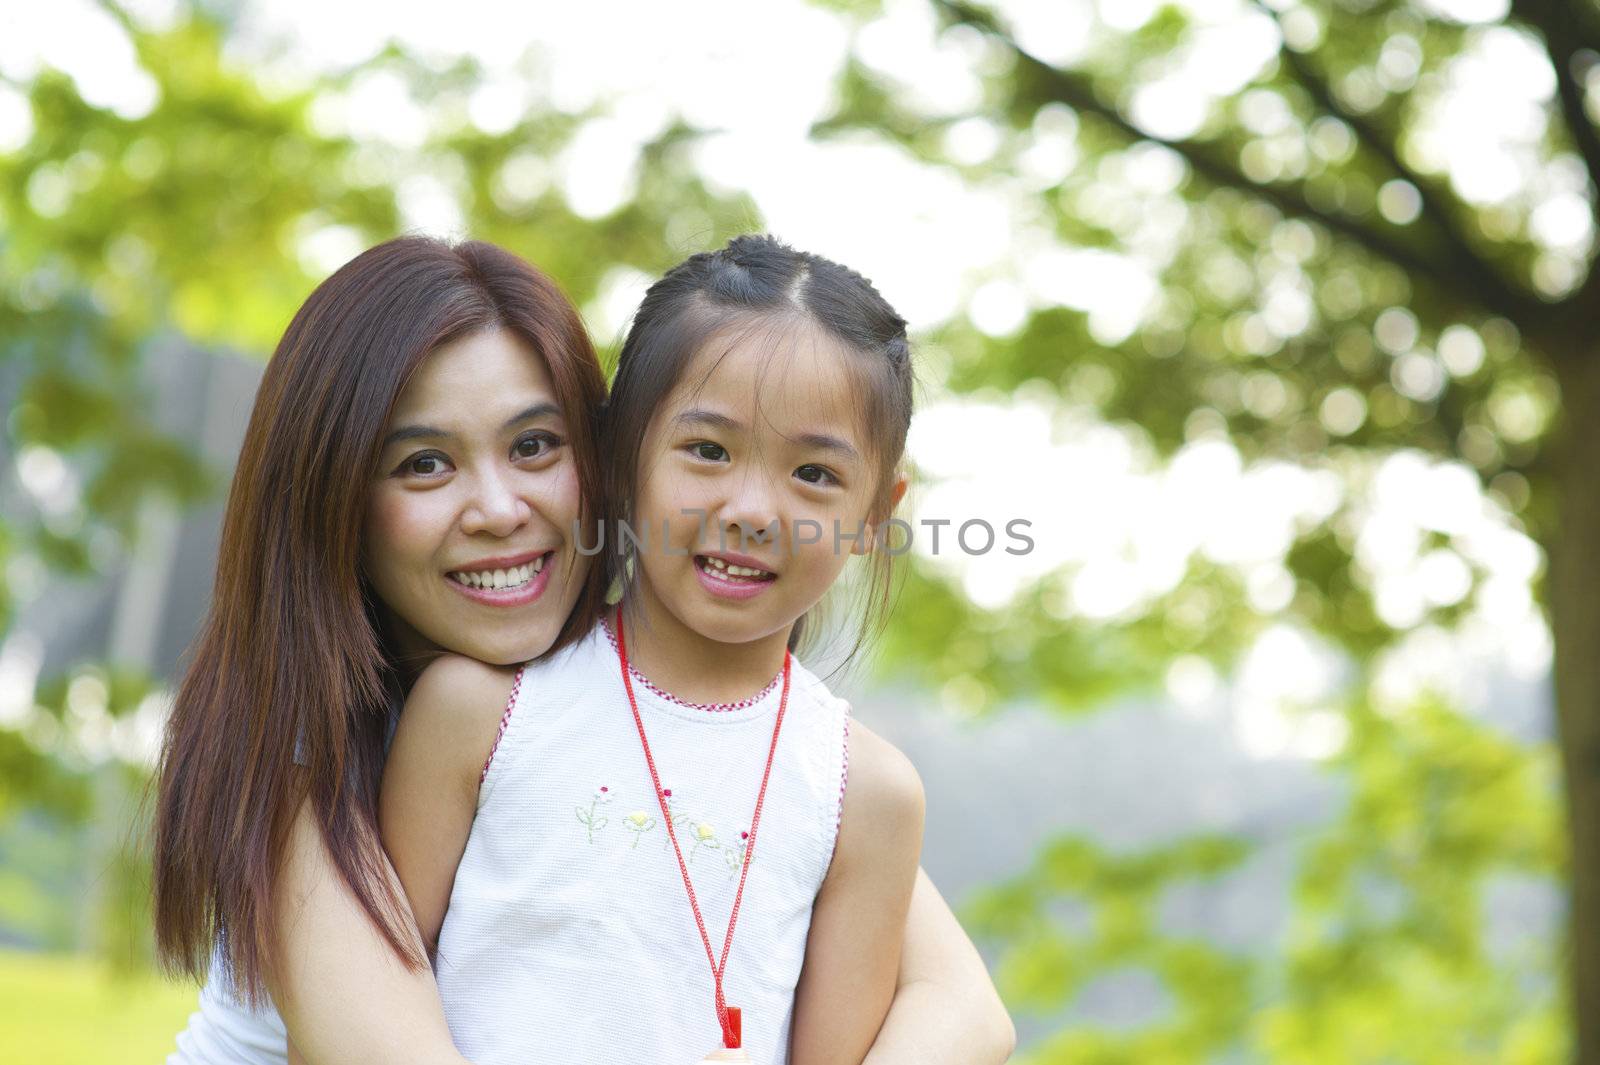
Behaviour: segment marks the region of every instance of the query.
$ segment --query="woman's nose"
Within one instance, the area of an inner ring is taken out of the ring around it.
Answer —
[[[491,474],[479,478],[474,492],[462,514],[461,527],[466,534],[487,533],[502,538],[511,535],[531,518],[531,506],[502,476]]]

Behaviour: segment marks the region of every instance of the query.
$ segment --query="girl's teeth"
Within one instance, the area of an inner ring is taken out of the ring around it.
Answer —
[[[728,564],[722,559],[711,556],[704,556],[707,569],[719,576],[723,575],[748,578],[760,578],[770,576],[766,571],[760,569]]]

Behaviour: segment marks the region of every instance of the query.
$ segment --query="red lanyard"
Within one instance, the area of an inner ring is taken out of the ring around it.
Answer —
[[[753,858],[760,818],[790,689],[791,655],[785,650],[782,691],[765,768],[750,825],[740,880],[732,909],[720,963],[715,958],[682,852],[676,837],[672,819],[634,695],[623,628],[622,608],[619,602],[616,617],[616,630],[622,677],[668,834],[673,846],[694,916],[714,977],[716,1011],[725,1046],[731,1050],[741,1045],[740,1012],[736,1007],[728,1007],[724,1000],[723,980],[746,880]]]

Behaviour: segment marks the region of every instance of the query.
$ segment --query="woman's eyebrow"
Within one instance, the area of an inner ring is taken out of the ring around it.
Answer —
[[[433,439],[454,440],[457,436],[450,431],[422,425],[411,425],[397,428],[385,437],[381,448],[386,449],[395,443],[417,439]],[[542,401],[535,404],[506,420],[501,427],[502,431],[509,429],[520,423],[551,415],[558,416],[562,413],[558,405],[549,401]]]
[[[399,427],[386,436],[381,446],[384,450],[396,443],[417,439],[440,439],[453,440],[456,435],[445,430],[419,425]]]
[[[556,403],[549,401],[542,401],[529,407],[506,421],[502,426],[502,431],[522,422],[548,416],[561,416],[561,410]]]

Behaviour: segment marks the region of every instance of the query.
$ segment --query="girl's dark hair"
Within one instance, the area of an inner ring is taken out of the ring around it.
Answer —
[[[201,977],[218,942],[229,974],[252,1002],[259,1002],[274,951],[272,892],[295,814],[308,802],[342,877],[391,946],[408,964],[427,964],[408,933],[409,909],[386,879],[376,822],[376,805],[390,705],[400,689],[396,663],[359,560],[369,481],[393,407],[414,370],[440,344],[492,327],[515,334],[545,361],[565,419],[588,524],[595,520],[586,503],[599,498],[596,433],[605,380],[575,308],[553,281],[519,258],[493,245],[407,237],[368,249],[321,283],[295,315],[265,370],[227,500],[213,599],[167,725],[157,792],[154,876],[155,931],[160,958],[169,970]],[[587,631],[603,603],[604,583],[590,580],[552,651]]]
[[[861,356],[852,367],[858,375],[862,423],[872,435],[878,473],[871,518],[881,521],[889,517],[891,485],[903,455],[912,412],[914,383],[905,321],[864,276],[830,259],[797,250],[768,235],[742,235],[716,251],[695,254],[669,271],[647,291],[623,343],[602,428],[603,526],[614,534],[631,519],[633,501],[637,498],[640,455],[653,414],[678,385],[692,359],[710,339],[729,328],[817,328]],[[892,555],[881,535],[875,545],[873,574],[854,649],[887,613],[892,594]],[[608,537],[608,580],[626,585],[637,578],[638,568],[630,559],[636,547],[627,537]],[[798,645],[805,619],[791,634],[790,647]]]

